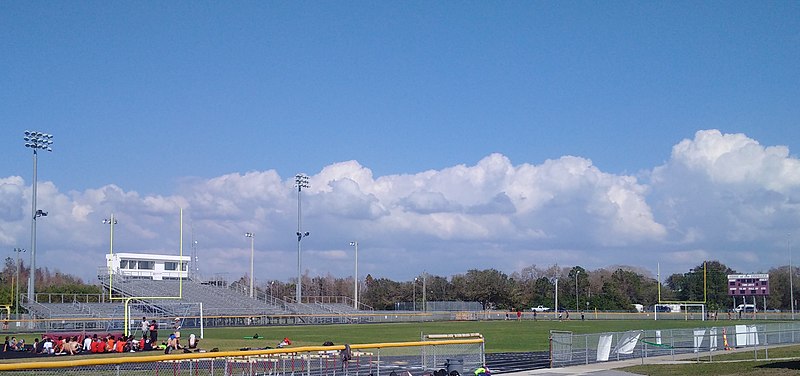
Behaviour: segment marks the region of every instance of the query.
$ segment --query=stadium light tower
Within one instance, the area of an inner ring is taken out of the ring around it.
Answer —
[[[791,315],[793,321],[795,318],[795,304],[793,294],[793,270],[792,263],[791,240],[791,232],[787,236],[787,251],[789,255],[789,271],[790,293],[790,299]]]
[[[254,233],[248,232],[244,234],[245,237],[250,238],[251,247],[250,268],[250,281],[249,292],[250,298],[254,298]]]
[[[110,256],[112,259],[108,264],[109,282],[109,300],[112,296],[112,290],[111,288],[112,284],[113,264],[112,266],[113,259],[113,251],[114,231],[114,227],[118,222],[112,213],[110,217],[111,218],[103,219],[102,224],[110,224]]]
[[[580,311],[579,310],[579,299],[578,280],[578,275],[580,274],[580,270],[576,270],[575,277],[576,305],[576,312]]]
[[[303,174],[297,174],[295,177],[295,186],[297,187],[298,197],[297,203],[298,205],[298,224],[296,233],[298,242],[297,253],[297,273],[296,296],[297,303],[301,303],[301,286],[302,282],[301,269],[301,239],[310,235],[310,232],[302,232],[301,213],[301,192],[303,188],[309,188],[309,177]]]
[[[31,256],[29,281],[27,291],[28,302],[35,302],[35,297],[36,251],[36,226],[38,217],[47,216],[47,212],[37,209],[37,166],[38,150],[46,150],[52,153],[53,135],[36,131],[31,131],[25,130],[23,138],[25,142],[24,146],[33,150],[33,168],[32,191],[32,200],[31,244]]]
[[[18,313],[19,301],[19,287],[20,283],[19,272],[20,267],[19,260],[19,254],[22,252],[26,252],[26,250],[21,248],[13,248],[16,255],[15,268],[16,279],[15,294],[15,313],[18,319],[19,311]]]
[[[271,281],[269,286],[270,296],[270,304],[274,304],[272,302],[274,301],[273,292],[274,284],[275,280]]]
[[[354,309],[358,310],[358,241],[351,241],[349,245],[355,247],[355,261],[354,282]]]
[[[416,277],[414,278],[413,291],[413,304],[412,302],[413,311],[416,312],[416,287],[418,280],[418,278]]]
[[[557,317],[559,311],[558,302],[558,276],[556,275],[551,278],[551,283],[554,283],[554,288],[555,294],[554,292],[555,298],[555,303],[554,312]]]

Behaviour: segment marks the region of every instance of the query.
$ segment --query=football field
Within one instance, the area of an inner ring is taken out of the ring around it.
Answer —
[[[425,334],[480,333],[484,336],[486,352],[507,352],[547,351],[549,347],[548,340],[550,330],[572,331],[577,334],[608,332],[618,332],[641,329],[658,329],[693,328],[742,324],[746,321],[732,320],[722,320],[714,322],[697,320],[588,320],[584,321],[526,320],[497,321],[458,321],[380,324],[361,324],[252,327],[206,328],[200,347],[205,349],[218,348],[222,350],[233,350],[247,347],[252,349],[269,347],[273,348],[285,338],[290,338],[293,347],[299,346],[320,345],[327,341],[337,344],[354,344],[417,341]],[[199,329],[193,328],[182,331],[182,337],[186,339],[191,332],[199,336]]]

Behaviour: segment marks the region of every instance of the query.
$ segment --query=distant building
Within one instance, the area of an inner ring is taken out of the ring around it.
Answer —
[[[112,274],[124,276],[129,278],[159,280],[176,280],[182,278],[187,280],[188,274],[188,264],[190,260],[189,256],[160,255],[154,254],[127,253],[115,253],[112,255],[106,254],[106,268],[110,268]]]

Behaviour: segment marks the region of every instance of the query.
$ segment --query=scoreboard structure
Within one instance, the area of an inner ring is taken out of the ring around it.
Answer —
[[[755,296],[769,296],[769,274],[733,274],[728,276],[728,295],[736,297],[740,296],[744,297]]]

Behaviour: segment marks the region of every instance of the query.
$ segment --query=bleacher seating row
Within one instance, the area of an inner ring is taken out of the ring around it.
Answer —
[[[115,293],[127,297],[139,297],[136,301],[158,307],[164,307],[164,315],[185,315],[185,312],[180,312],[170,306],[170,302],[174,303],[179,300],[183,307],[177,309],[185,311],[188,307],[190,313],[199,312],[199,303],[203,302],[203,313],[208,316],[219,315],[277,315],[294,313],[281,306],[250,298],[226,287],[203,284],[190,280],[179,281],[175,280],[166,280],[160,281],[141,279],[118,279],[112,282],[112,289]],[[196,305],[196,309],[191,309],[190,305]]]
[[[200,315],[200,303],[202,303],[202,314],[206,317],[229,317],[233,316],[248,317],[267,317],[292,316],[292,323],[344,323],[352,320],[346,316],[360,312],[350,305],[342,302],[291,303],[263,294],[254,298],[249,297],[248,290],[237,285],[204,284],[191,279],[179,280],[158,280],[127,278],[116,276],[110,282],[106,277],[100,278],[101,287],[107,292],[110,288],[117,301],[98,303],[83,302],[61,303],[39,303],[25,304],[26,308],[36,317],[46,319],[63,318],[111,320],[108,325],[122,325],[122,322],[116,323],[124,314],[123,299],[131,298],[128,305],[130,318],[147,317],[184,317]]]

